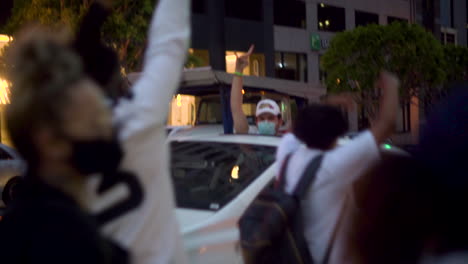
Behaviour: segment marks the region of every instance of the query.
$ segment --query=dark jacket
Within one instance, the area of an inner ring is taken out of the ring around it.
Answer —
[[[0,263],[44,263],[91,264],[95,263],[104,264],[108,263],[117,264],[129,263],[129,258],[127,252],[105,239],[99,234],[97,226],[93,218],[82,211],[75,201],[60,191],[44,184],[27,182],[19,199],[14,201],[8,208],[0,224]]]

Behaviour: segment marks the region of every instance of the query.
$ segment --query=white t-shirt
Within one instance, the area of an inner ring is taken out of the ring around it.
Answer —
[[[305,236],[309,246],[309,250],[315,263],[322,263],[342,209],[349,186],[373,164],[380,159],[379,150],[374,138],[370,131],[366,131],[352,141],[325,153],[321,166],[311,187],[302,204]],[[290,159],[286,173],[286,192],[292,192],[310,161],[322,153],[320,150],[310,149],[305,146],[292,134],[288,134],[283,137],[278,149],[277,156],[278,164],[282,164],[288,154],[293,153]],[[335,243],[328,263],[344,263],[340,243]],[[338,237],[336,241],[342,241]]]

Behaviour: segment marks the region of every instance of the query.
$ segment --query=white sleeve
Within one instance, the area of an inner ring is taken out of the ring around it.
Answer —
[[[285,135],[284,135],[281,140],[277,149],[276,156],[276,160],[278,164],[282,164],[287,155],[294,152],[302,146],[302,143],[296,138],[294,134],[290,133],[289,133]],[[279,175],[279,171],[281,168],[281,166],[278,166],[278,171],[277,175]]]
[[[160,0],[158,7],[153,17],[150,28],[149,35],[149,42],[145,56],[144,68],[140,78],[136,83],[132,89],[134,96],[132,100],[125,100],[120,103],[115,112],[117,120],[122,125],[120,135],[122,140],[149,127],[158,126],[164,126],[169,109],[169,104],[173,95],[178,87],[189,44],[190,32],[190,0]]]
[[[366,131],[351,141],[325,154],[322,166],[329,173],[325,174],[331,179],[321,179],[327,181],[332,180],[337,183],[345,185],[353,182],[380,159],[380,151],[374,137],[370,131]]]

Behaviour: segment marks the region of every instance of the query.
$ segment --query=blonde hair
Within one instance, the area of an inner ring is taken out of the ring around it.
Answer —
[[[70,40],[63,34],[55,34],[49,30],[35,26],[22,31],[15,39],[6,56],[10,67],[8,78],[12,83],[10,103],[7,107],[6,116],[8,129],[13,143],[18,150],[29,163],[36,161],[37,157],[32,138],[32,133],[42,126],[57,128],[61,125],[62,120],[61,116],[62,110],[69,100],[69,90],[84,77],[80,57],[71,49]]]

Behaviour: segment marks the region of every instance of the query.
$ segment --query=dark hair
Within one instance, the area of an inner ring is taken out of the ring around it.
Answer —
[[[301,110],[298,114],[293,127],[293,132],[297,138],[304,142],[309,148],[314,148],[322,150],[327,150],[334,144],[338,137],[342,135],[348,131],[348,123],[341,111],[337,108],[331,106],[315,104],[312,104]]]

